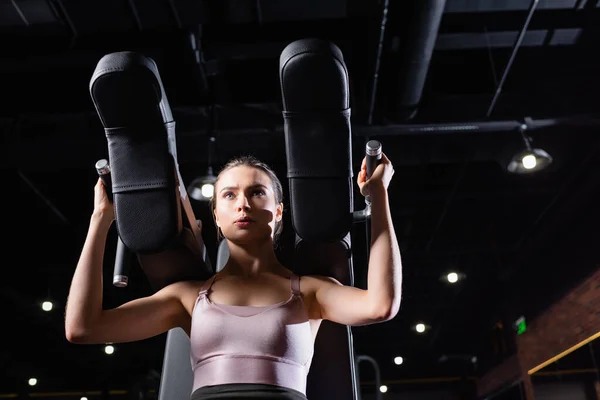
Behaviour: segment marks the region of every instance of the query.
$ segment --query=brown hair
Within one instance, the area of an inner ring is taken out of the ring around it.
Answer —
[[[283,190],[281,182],[273,170],[266,164],[255,157],[250,155],[244,155],[230,160],[219,172],[216,180],[214,184],[215,190],[219,180],[223,173],[235,167],[244,166],[255,168],[265,172],[271,181],[275,198],[275,203],[278,205],[283,202]],[[274,242],[276,242],[283,229],[283,220],[275,222],[274,237]],[[209,204],[215,225],[216,223],[214,212],[216,208],[216,196],[213,195],[210,200]],[[221,238],[221,232],[217,226],[217,236]]]

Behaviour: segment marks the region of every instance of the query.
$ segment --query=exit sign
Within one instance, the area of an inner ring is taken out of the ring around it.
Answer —
[[[518,335],[523,334],[526,330],[526,322],[525,317],[522,316],[516,320],[515,323],[515,327]]]

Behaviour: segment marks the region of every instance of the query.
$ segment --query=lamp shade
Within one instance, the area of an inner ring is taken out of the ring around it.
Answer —
[[[533,148],[535,149],[526,149],[514,155],[508,165],[507,170],[512,173],[521,174],[531,173],[542,170],[552,163],[552,158],[548,153],[541,149]]]
[[[217,179],[212,172],[212,168],[209,169],[206,175],[195,178],[188,187],[187,190],[188,193],[191,198],[198,201],[207,201],[211,199],[214,193],[214,185]]]

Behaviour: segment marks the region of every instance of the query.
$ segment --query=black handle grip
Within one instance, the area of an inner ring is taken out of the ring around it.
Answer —
[[[116,253],[114,269],[113,274],[113,285],[117,287],[126,287],[128,284],[128,277],[132,260],[133,253],[128,249],[119,237],[118,239]]]
[[[106,193],[110,202],[113,203],[112,188],[112,183],[110,171],[110,167],[106,159],[101,159],[96,162],[95,166],[96,170],[102,181],[104,185]]]
[[[132,254],[119,237],[118,238],[115,261],[113,275],[113,285],[117,287],[126,287],[128,284],[128,278],[131,262]],[[104,159],[101,159],[96,162],[95,167],[98,174],[103,183],[108,198],[111,203],[113,203],[112,187],[112,182],[108,160]]]

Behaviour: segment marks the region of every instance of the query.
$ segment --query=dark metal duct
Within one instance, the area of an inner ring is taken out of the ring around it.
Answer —
[[[438,31],[446,3],[446,0],[414,0],[402,5],[402,9],[395,12],[404,14],[409,19],[402,22],[406,25],[406,29],[402,31],[402,37],[400,38],[398,82],[398,96],[394,106],[393,112],[396,118],[403,120],[410,120],[415,116],[420,102],[436,40],[438,35]]]

